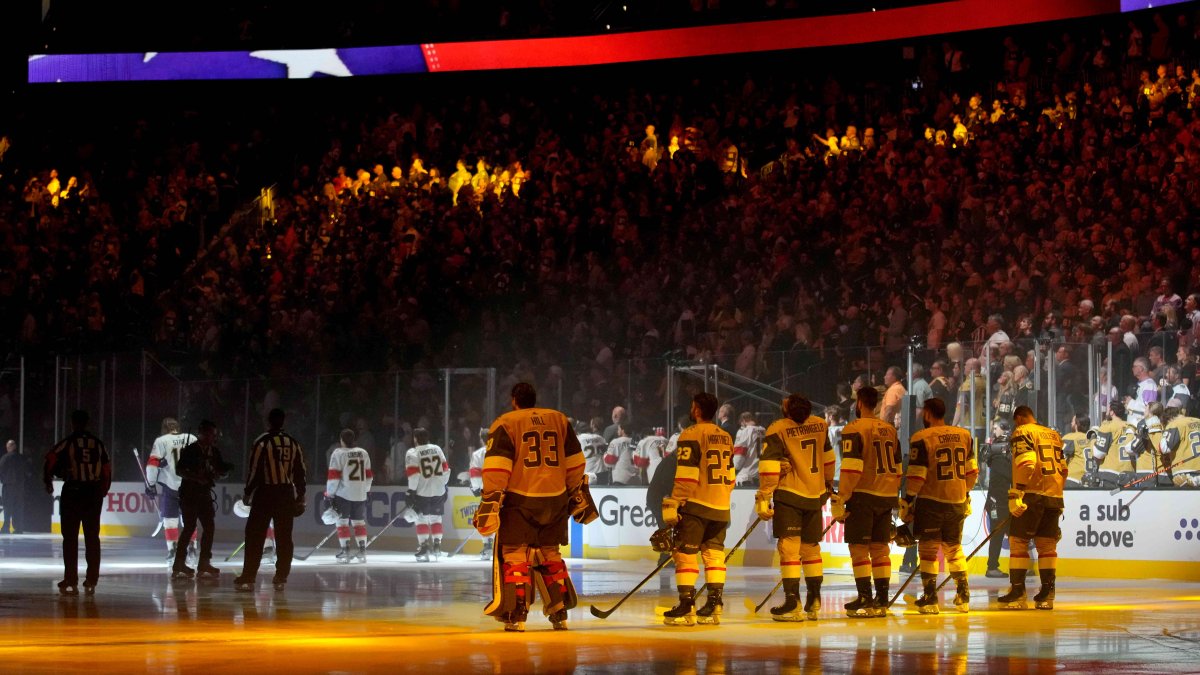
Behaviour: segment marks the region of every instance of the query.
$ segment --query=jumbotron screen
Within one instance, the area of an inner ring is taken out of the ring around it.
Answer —
[[[28,57],[28,81],[32,83],[188,80],[287,79],[581,66],[868,43],[1139,10],[1184,0],[956,0],[947,2],[844,15],[834,15],[770,21],[570,37],[414,44],[347,48],[225,51],[76,54],[36,54]],[[849,21],[856,29],[851,32],[844,30]]]

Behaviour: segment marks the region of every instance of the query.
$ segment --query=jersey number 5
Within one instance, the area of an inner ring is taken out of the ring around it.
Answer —
[[[557,433],[551,430],[539,432],[529,431],[522,435],[522,441],[526,449],[526,456],[523,463],[527,467],[532,468],[543,465],[550,467],[555,467],[559,465],[559,441]]]

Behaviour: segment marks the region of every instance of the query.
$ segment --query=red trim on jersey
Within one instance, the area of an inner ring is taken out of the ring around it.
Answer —
[[[846,469],[844,467],[841,469],[842,473],[853,474],[857,474],[861,475],[862,471]]]
[[[699,480],[690,478],[680,478],[678,477],[674,480],[677,482],[687,482],[692,483],[699,484]]]
[[[706,571],[725,571],[728,569],[725,567],[707,567],[706,565]]]
[[[741,455],[745,455],[747,450],[744,446],[735,446],[733,450],[733,456]]]
[[[606,454],[604,457],[604,463],[610,465],[615,465],[619,458],[617,455],[612,455]]]
[[[677,568],[676,573],[679,574],[687,574],[685,573],[699,574],[699,569]]]
[[[882,562],[874,563],[872,563],[872,567],[887,567],[891,565],[890,559]]]
[[[802,564],[801,562],[797,560],[798,561],[785,561],[781,562],[782,567],[783,566],[797,566]]]
[[[650,463],[649,458],[643,457],[636,457],[636,456],[632,458],[632,462],[635,466],[640,468],[644,468],[648,467]]]
[[[372,477],[373,479],[373,472],[371,469],[367,469],[365,473],[367,478],[371,479]]]
[[[480,477],[482,474],[482,468],[469,468],[469,477]]]
[[[818,559],[814,560],[807,560],[803,561],[803,564],[807,565],[818,564],[823,563],[822,559]]]
[[[147,462],[147,465],[157,467],[161,466],[160,458],[154,456],[150,456]]]
[[[512,474],[511,470],[497,467],[487,468],[483,470],[484,475],[489,472],[502,472],[508,474]]]
[[[415,475],[419,473],[419,469],[415,466],[411,466],[406,468],[406,475],[411,476]]]
[[[343,476],[341,470],[330,468],[327,473],[327,480],[332,480],[339,479]]]

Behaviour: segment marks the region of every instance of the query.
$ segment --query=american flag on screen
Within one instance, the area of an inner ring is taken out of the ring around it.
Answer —
[[[33,55],[28,60],[28,82],[33,83],[250,79],[297,79],[414,73],[427,72],[424,55],[419,45],[335,49],[313,49],[202,52],[169,52]]]

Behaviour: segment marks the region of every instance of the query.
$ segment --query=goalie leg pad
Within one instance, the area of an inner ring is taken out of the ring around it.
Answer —
[[[578,595],[557,547],[544,547],[535,551],[535,559],[538,563],[532,568],[534,582],[543,600],[543,612],[547,617],[560,611],[574,609],[578,604]]]
[[[493,559],[493,598],[485,609],[485,614],[493,617],[500,621],[525,621],[524,614],[534,599],[534,588],[528,546],[506,545],[500,547]]]

